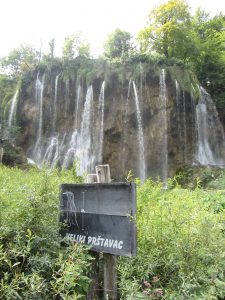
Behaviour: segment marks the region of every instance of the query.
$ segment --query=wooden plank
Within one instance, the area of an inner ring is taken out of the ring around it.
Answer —
[[[93,272],[92,277],[92,281],[90,285],[88,294],[86,298],[88,300],[99,299],[100,291],[100,287],[99,280],[100,282],[99,273],[99,259],[100,261],[99,253],[98,253],[91,251],[90,252],[91,254],[94,259],[94,261],[92,264],[92,268]],[[89,183],[93,183],[97,182],[97,175],[95,174],[88,174],[86,178],[86,182]]]
[[[104,300],[117,300],[117,273],[116,266],[117,264],[116,257],[110,254],[103,253],[104,273]],[[110,169],[109,165],[98,165],[97,167],[96,165],[96,170],[97,178],[99,183],[110,183],[111,181]]]

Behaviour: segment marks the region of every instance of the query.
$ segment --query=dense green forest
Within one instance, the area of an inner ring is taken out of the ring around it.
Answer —
[[[118,257],[118,291],[119,299],[128,300],[145,299],[186,300],[225,300],[225,170],[207,167],[198,168],[184,167],[173,178],[168,180],[166,189],[162,182],[148,179],[143,183],[137,178],[133,178],[131,170],[124,180],[135,182],[137,187],[137,210],[138,252],[137,257],[130,258]],[[62,168],[42,169],[24,164],[22,168],[14,168],[0,165],[0,299],[5,300],[46,300],[50,299],[61,300],[85,299],[91,284],[93,256],[85,245],[73,244],[59,236],[59,193],[59,186],[63,183],[84,183],[84,177],[77,175],[77,163],[69,171]],[[11,51],[7,57],[1,58],[0,90],[1,120],[9,107],[9,103],[17,87],[35,70],[46,70],[63,69],[66,77],[77,65],[87,69],[93,64],[121,67],[134,63],[142,62],[165,66],[178,66],[191,72],[213,97],[224,125],[225,125],[225,15],[221,14],[212,17],[200,8],[193,14],[184,0],[172,0],[150,11],[146,27],[141,29],[137,37],[132,37],[130,33],[119,29],[107,36],[104,46],[104,53],[98,58],[91,57],[90,45],[79,33],[65,37],[61,58],[55,54],[55,39],[49,41],[49,53],[41,53],[27,44]]]

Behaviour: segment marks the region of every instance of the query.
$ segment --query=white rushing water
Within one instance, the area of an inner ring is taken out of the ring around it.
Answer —
[[[145,154],[144,137],[143,130],[142,121],[140,109],[140,105],[137,91],[136,86],[134,81],[133,80],[134,98],[135,98],[136,112],[138,124],[138,138],[139,156],[139,175],[141,180],[144,181],[146,178],[146,173]]]
[[[92,86],[88,86],[87,92],[83,111],[80,132],[76,128],[71,136],[65,155],[62,166],[67,169],[72,164],[75,159],[78,159],[80,166],[80,174],[89,171],[92,167],[93,158],[93,154],[91,150],[92,146],[92,142],[93,114],[93,91]]]
[[[18,94],[19,90],[17,89],[12,99],[11,100],[11,105],[9,113],[8,122],[8,128],[9,134],[12,126],[12,122],[16,112],[16,107],[18,96]]]
[[[46,164],[48,166],[52,169],[55,168],[56,165],[58,161],[59,155],[59,144],[58,139],[57,137],[53,137],[52,139],[51,137],[50,143],[47,148],[46,150],[42,164]]]
[[[125,170],[126,168],[126,157],[127,145],[129,141],[128,136],[128,113],[130,97],[130,93],[132,84],[132,82],[130,79],[129,82],[127,96],[125,104],[124,109],[123,130],[123,138],[121,158],[122,164],[122,169]]]
[[[183,129],[183,138],[184,154],[184,161],[186,164],[187,160],[187,128],[186,111],[186,104],[185,93],[183,90],[182,97],[182,113]]]
[[[35,87],[36,103],[37,101],[39,117],[38,120],[37,137],[33,153],[34,153],[34,159],[39,166],[41,162],[42,149],[41,145],[43,126],[43,95],[44,89],[45,75],[45,73],[40,81],[39,76],[39,74],[37,77]]]
[[[91,137],[92,121],[93,101],[93,90],[92,86],[89,86],[87,91],[82,118],[81,126],[81,130],[79,138],[79,146],[77,154],[80,161],[80,169],[81,173],[89,171],[91,168],[92,157],[91,152]]]
[[[209,94],[200,86],[200,97],[199,102],[196,107],[196,118],[198,137],[198,141],[196,159],[201,165],[209,165],[224,166],[224,151],[225,146],[224,133],[223,128],[219,119],[217,111],[215,106]]]
[[[74,126],[76,130],[78,126],[78,117],[80,112],[81,100],[81,86],[79,85],[77,89],[77,95],[75,101],[75,111]]]
[[[105,81],[103,81],[100,92],[99,99],[99,105],[100,119],[100,125],[99,140],[98,153],[98,157],[97,161],[98,163],[102,163],[103,159],[103,151],[104,133],[104,105],[105,98],[104,100],[105,85]]]
[[[58,82],[60,74],[58,74],[55,79],[54,95],[53,110],[52,126],[52,128],[53,134],[56,130],[56,126],[57,116],[57,111],[58,89]]]
[[[165,71],[163,68],[160,73],[160,86],[159,97],[161,105],[161,115],[162,133],[162,145],[161,154],[162,160],[161,158],[162,164],[162,179],[164,183],[164,187],[166,187],[167,183],[168,173],[168,137],[167,118],[167,101],[168,103],[165,76]]]

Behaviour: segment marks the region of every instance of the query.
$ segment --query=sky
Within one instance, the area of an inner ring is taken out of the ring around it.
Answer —
[[[0,34],[1,38],[0,49],[0,57],[8,55],[9,51],[17,47],[21,44],[28,44],[47,53],[49,49],[48,43],[51,39],[55,38],[56,49],[59,54],[62,47],[63,39],[67,36],[78,32],[82,32],[85,38],[90,42],[93,56],[98,55],[102,50],[102,45],[108,34],[119,28],[127,31],[134,35],[141,29],[145,27],[150,10],[167,1],[163,0],[72,0],[0,0],[0,7],[1,11],[0,22]],[[225,15],[225,0],[186,0],[190,7],[195,11],[197,7],[200,7],[213,16],[221,11]]]

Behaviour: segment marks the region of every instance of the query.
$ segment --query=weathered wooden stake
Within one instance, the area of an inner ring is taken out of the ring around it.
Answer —
[[[105,253],[103,254],[104,268],[104,300],[116,300],[117,298],[117,279],[116,260],[116,256],[109,254]],[[111,181],[110,169],[109,165],[97,165],[96,168],[97,179],[99,183],[110,183]]]
[[[88,294],[86,298],[87,300],[91,300],[98,299],[99,297],[99,286],[100,288],[99,279],[99,253],[95,252],[92,252],[92,256],[96,259],[95,260],[92,266],[93,270],[92,282],[91,283]],[[86,183],[97,183],[97,175],[95,174],[88,174],[86,178]]]
[[[86,178],[86,183],[97,183],[98,182],[97,179],[97,175],[95,174],[88,174]]]

